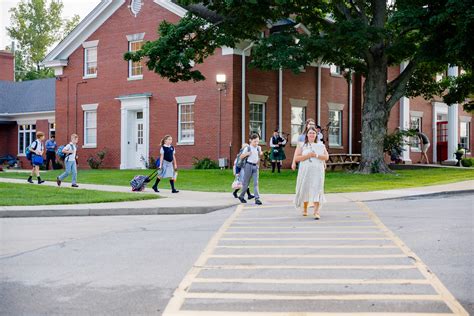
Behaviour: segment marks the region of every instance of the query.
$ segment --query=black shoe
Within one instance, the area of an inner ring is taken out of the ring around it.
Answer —
[[[174,190],[176,189],[172,190],[172,193],[179,193],[179,190]]]
[[[244,198],[240,197],[239,198],[240,202],[243,203],[247,203],[247,202]]]
[[[152,188],[154,191],[154,192],[158,193],[159,191],[157,187],[158,186],[152,186]]]
[[[40,184],[44,183],[46,181],[42,180],[40,179],[42,178],[38,178],[37,183]]]
[[[62,182],[59,178],[58,176],[56,181],[58,186],[60,187]]]
[[[27,181],[27,182],[32,183],[34,183],[31,177],[29,177]]]
[[[80,187],[76,184],[72,184],[71,187],[76,187],[74,188]]]
[[[262,202],[258,199],[256,199],[255,202],[255,204],[260,205],[262,205]]]
[[[237,192],[235,190],[233,193],[234,198],[238,198]]]
[[[250,194],[248,196],[248,200],[252,199],[256,196]]]

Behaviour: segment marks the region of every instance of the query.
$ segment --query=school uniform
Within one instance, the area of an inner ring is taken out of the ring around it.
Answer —
[[[44,148],[43,143],[38,139],[31,143],[30,148],[31,149],[35,150],[37,152],[43,152]],[[40,166],[43,164],[40,164],[34,163],[34,156],[41,156],[32,151],[32,156],[31,162],[33,167],[36,166]]]
[[[77,166],[76,162],[77,150],[77,145],[75,145],[71,142],[63,148],[67,151],[73,150],[73,153],[67,154],[64,160],[65,164],[65,172],[60,175],[57,179],[58,180],[58,184],[59,186],[61,182],[65,178],[71,174],[72,174],[72,185],[75,186],[77,185]]]
[[[178,193],[179,191],[175,189],[174,182],[175,184],[174,178],[175,180],[176,174],[174,168],[174,158],[176,151],[173,146],[169,145],[163,145],[160,150],[160,154],[163,155],[163,161],[161,161],[160,170],[158,173],[155,183],[152,187],[155,192],[159,192],[158,188],[158,184],[162,178],[169,178],[170,184],[172,189],[172,193]]]
[[[243,202],[244,196],[249,186],[250,180],[253,177],[254,189],[254,195],[256,199],[256,202],[259,202],[259,192],[258,188],[259,170],[259,163],[260,159],[261,147],[248,146],[244,152],[250,151],[250,155],[247,158],[247,160],[243,169],[244,173],[243,180],[243,185],[242,190],[238,198]]]

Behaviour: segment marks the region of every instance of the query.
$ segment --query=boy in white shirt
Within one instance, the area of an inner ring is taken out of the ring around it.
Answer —
[[[262,204],[260,200],[258,188],[259,168],[259,164],[260,158],[263,154],[260,146],[258,145],[260,140],[258,134],[252,134],[250,137],[250,145],[243,152],[240,157],[242,159],[246,159],[246,162],[243,168],[244,172],[243,183],[242,190],[239,199],[241,203],[248,203],[244,198],[244,196],[247,191],[250,182],[250,178],[253,178],[255,202],[258,206]]]
[[[65,146],[62,152],[66,154],[65,160],[65,172],[60,175],[57,179],[57,185],[60,186],[62,182],[71,172],[72,176],[72,187],[78,187],[77,182],[76,184],[77,178],[77,167],[76,163],[77,153],[78,134],[71,134],[71,142]]]

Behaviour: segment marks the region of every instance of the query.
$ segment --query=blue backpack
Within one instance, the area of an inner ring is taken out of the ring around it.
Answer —
[[[25,150],[25,154],[27,159],[30,160],[32,159],[33,152],[32,152],[30,147],[33,145],[34,142],[35,146],[33,149],[36,150],[37,146],[37,141],[35,141],[29,145]]]
[[[160,168],[161,162],[160,163],[160,158],[157,158],[155,163],[155,167],[158,168]]]
[[[63,149],[68,145],[61,145],[63,146],[59,146],[59,148],[58,148],[56,153],[60,160],[64,160],[67,156],[68,154],[63,153]]]

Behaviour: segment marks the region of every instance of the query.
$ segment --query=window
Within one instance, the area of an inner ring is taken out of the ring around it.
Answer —
[[[411,116],[410,119],[410,129],[418,129],[421,133],[422,131],[422,117]],[[419,150],[421,151],[421,145],[420,140],[418,136],[415,136],[410,138],[410,141],[412,149]]]
[[[331,124],[329,128],[328,134],[329,142],[329,146],[337,147],[341,147],[342,145],[342,111],[336,110],[330,110],[329,113],[329,121]]]
[[[129,78],[139,79],[143,78],[143,66],[141,61],[135,62],[134,62],[130,60],[129,63]],[[143,44],[143,41],[139,40],[141,41],[130,41],[129,44],[129,50],[130,52],[134,52],[138,51],[142,48]]]
[[[469,149],[470,143],[470,122],[460,122],[460,144],[465,148],[467,152],[470,152],[470,147]]]
[[[19,126],[18,135],[18,154],[25,154],[25,150],[36,138],[36,125],[34,124],[24,124],[26,125],[21,125]]]
[[[84,48],[84,77],[92,78],[97,77],[97,46],[93,47]]]
[[[50,137],[55,136],[55,123],[49,123],[49,137],[52,138]]]
[[[184,103],[182,104],[178,104],[179,110],[178,134],[178,143],[194,143],[194,136],[195,132],[194,121],[194,103]]]
[[[340,66],[337,66],[332,64],[331,66],[330,64],[330,74],[333,75],[338,76],[342,76],[341,70]]]
[[[84,111],[84,146],[96,146],[97,144],[97,112],[95,111]]]
[[[298,143],[298,139],[299,135],[303,132],[304,128],[304,124],[306,119],[306,108],[304,107],[293,107],[295,106],[291,107],[291,144],[293,144],[294,145]]]
[[[265,138],[265,104],[263,103],[252,103],[251,101],[249,111],[249,130],[250,134],[251,134],[255,133],[259,135],[261,141],[264,142]]]

